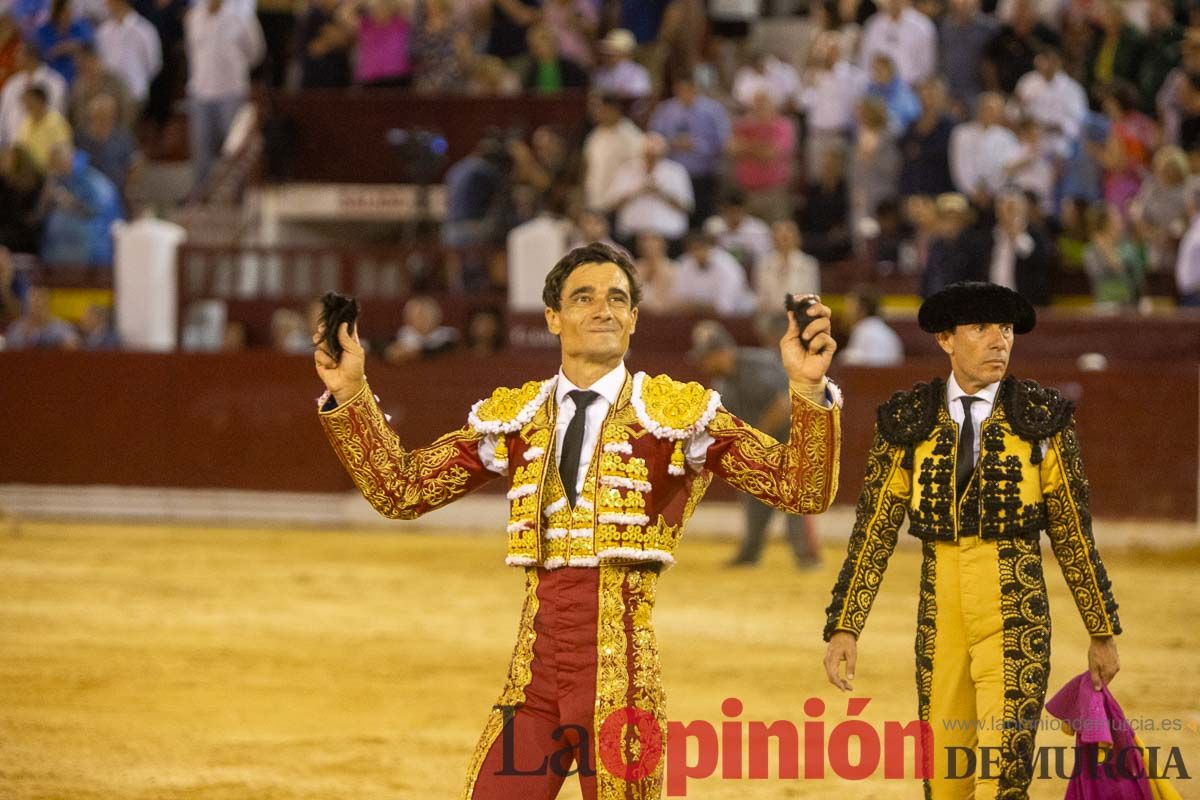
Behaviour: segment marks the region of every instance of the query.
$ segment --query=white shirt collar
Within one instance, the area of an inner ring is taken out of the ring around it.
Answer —
[[[615,404],[622,388],[627,373],[622,359],[619,364],[586,389],[596,392],[608,402],[610,406]],[[568,392],[581,389],[586,387],[578,387],[567,378],[560,367],[555,394],[556,404],[561,405]]]
[[[947,383],[947,395],[948,407],[952,407],[959,397],[967,396],[967,393],[961,388],[952,372]],[[970,396],[976,397],[982,399],[989,407],[993,405],[995,400],[1000,381],[998,381],[986,386],[982,389]]]

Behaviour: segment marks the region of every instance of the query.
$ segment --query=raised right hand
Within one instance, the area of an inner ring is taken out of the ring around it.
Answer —
[[[828,645],[824,663],[828,679],[835,686],[846,691],[852,691],[853,687],[851,682],[854,678],[857,655],[857,641],[855,635],[846,631],[838,631],[833,634]],[[839,674],[839,667],[842,662],[846,663],[845,678]]]
[[[343,323],[339,326],[338,337],[344,352],[339,363],[335,361],[323,341],[324,333],[324,325],[320,324],[312,339],[316,347],[314,356],[317,374],[340,405],[351,399],[362,387],[365,381],[365,354],[355,330],[353,336],[349,331],[348,323]]]

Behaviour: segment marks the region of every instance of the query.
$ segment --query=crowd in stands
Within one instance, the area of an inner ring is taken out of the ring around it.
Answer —
[[[497,288],[505,282],[504,264],[476,253],[500,249],[519,227],[550,219],[566,227],[568,243],[606,238],[631,249],[644,276],[647,309],[734,315],[777,310],[781,292],[820,291],[821,267],[852,259],[871,262],[878,276],[907,275],[925,296],[958,279],[1005,283],[1044,306],[1057,273],[1085,275],[1097,308],[1134,309],[1145,303],[1148,280],[1172,277],[1179,305],[1200,304],[1200,16],[1183,0],[408,0],[309,0],[304,8],[268,0],[11,0],[0,18],[0,244],[56,262],[104,264],[111,260],[110,224],[136,202],[141,166],[138,137],[164,124],[180,92],[186,99],[194,178],[201,185],[253,84],[299,88],[402,87],[421,93],[476,95],[588,91],[586,125],[490,135],[446,173],[447,211],[441,234],[451,289]],[[783,46],[764,46],[758,34],[769,11],[794,25]]]

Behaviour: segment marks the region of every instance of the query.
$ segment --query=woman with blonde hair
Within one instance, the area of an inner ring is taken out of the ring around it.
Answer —
[[[1147,266],[1150,271],[1168,271],[1173,269],[1180,241],[1188,226],[1190,216],[1187,189],[1191,172],[1187,156],[1180,147],[1170,146],[1159,149],[1153,159],[1151,172],[1130,204],[1129,211],[1135,232],[1146,248]]]

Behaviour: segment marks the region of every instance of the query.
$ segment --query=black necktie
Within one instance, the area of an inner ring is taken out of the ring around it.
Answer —
[[[962,404],[964,415],[964,419],[961,426],[957,449],[956,464],[956,485],[957,495],[961,496],[969,481],[975,465],[974,442],[974,426],[971,411],[971,404],[981,400],[981,398],[968,396],[963,396],[959,398]]]
[[[566,395],[574,401],[575,409],[573,417],[569,423],[564,437],[561,456],[559,463],[559,471],[569,505],[574,508],[576,500],[576,483],[586,423],[586,408],[599,396],[596,392],[583,390],[572,390]]]

